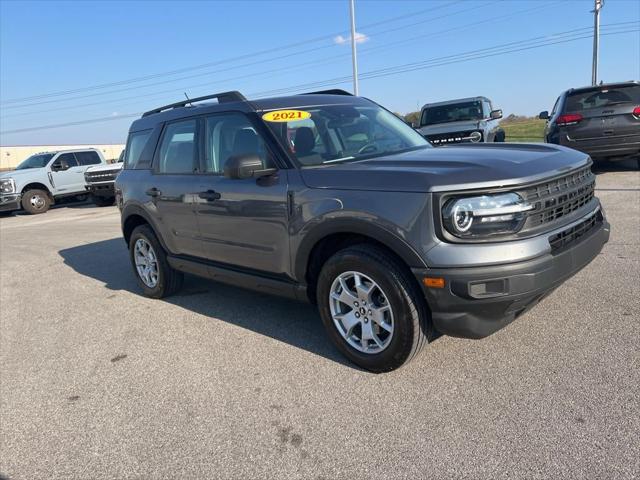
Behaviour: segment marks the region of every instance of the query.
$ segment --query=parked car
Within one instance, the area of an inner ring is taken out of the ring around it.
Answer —
[[[539,118],[547,120],[545,131],[545,142],[566,146],[589,154],[594,161],[605,160],[613,161],[629,159],[636,159],[640,169],[640,81],[627,82],[604,84],[567,90],[558,97],[551,113],[544,111],[540,113]]]
[[[446,334],[478,339],[491,334],[525,312],[598,255],[610,233],[600,201],[594,196],[595,180],[588,155],[564,147],[541,144],[481,144],[434,148],[418,133],[386,109],[369,100],[334,90],[302,95],[247,101],[238,91],[187,100],[147,112],[130,127],[124,168],[116,180],[117,203],[121,211],[122,229],[138,284],[147,297],[161,298],[179,291],[185,272],[267,293],[278,294],[316,303],[329,336],[344,355],[363,368],[376,372],[392,370],[411,360],[430,338],[434,328]],[[214,97],[219,103],[201,103]]]
[[[485,97],[472,97],[427,104],[422,107],[419,125],[416,126],[421,134],[427,138],[432,145],[437,146],[469,142],[473,143],[504,142],[505,138],[505,132],[499,125],[499,121],[502,117],[502,110],[494,109],[490,100]]]
[[[23,209],[30,214],[45,213],[55,202],[65,198],[86,196],[84,172],[91,166],[106,163],[102,154],[98,149],[79,149],[53,152],[45,152],[33,155],[22,162],[12,171],[0,173],[0,211],[7,211]]]
[[[89,168],[85,173],[86,189],[89,193],[91,197],[91,201],[98,206],[112,206],[115,202],[115,193],[114,189],[115,179],[122,169],[124,157],[124,149],[117,162],[108,164],[94,166]]]

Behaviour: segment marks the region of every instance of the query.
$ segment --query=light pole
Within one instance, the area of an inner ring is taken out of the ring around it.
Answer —
[[[597,85],[598,67],[599,43],[600,12],[600,11],[604,4],[604,0],[594,0],[594,23],[593,46],[592,75],[592,85]]]
[[[359,96],[358,77],[357,57],[356,44],[355,12],[354,0],[350,0],[350,9],[351,31],[351,41],[352,55],[353,77],[353,85],[354,95]]]

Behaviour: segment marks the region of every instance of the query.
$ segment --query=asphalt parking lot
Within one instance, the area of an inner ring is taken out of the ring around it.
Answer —
[[[285,478],[289,479],[378,478],[638,478],[640,468],[640,171],[612,168],[598,172],[598,192],[612,226],[612,239],[590,265],[509,327],[482,341],[438,337],[411,365],[392,373],[378,376],[360,370],[343,360],[329,342],[313,307],[189,277],[181,294],[161,302],[144,298],[137,287],[119,229],[119,213],[115,207],[97,208],[87,205],[66,205],[39,216],[16,215],[0,217],[0,433],[0,478],[23,479],[54,478]]]

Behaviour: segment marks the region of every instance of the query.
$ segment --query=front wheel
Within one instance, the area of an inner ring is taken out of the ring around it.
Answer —
[[[45,213],[50,208],[51,200],[47,192],[37,189],[29,190],[23,193],[21,202],[24,210],[30,214],[36,214]]]
[[[425,300],[407,268],[384,250],[376,246],[363,244],[348,248],[337,253],[325,263],[318,279],[317,300],[322,320],[330,338],[345,356],[359,366],[376,373],[391,371],[409,362],[426,344],[431,333],[431,322]]]
[[[130,258],[138,283],[146,296],[153,298],[162,298],[175,293],[181,288],[183,281],[183,274],[170,266],[167,260],[166,253],[152,229],[147,225],[140,225],[133,230],[129,243]]]

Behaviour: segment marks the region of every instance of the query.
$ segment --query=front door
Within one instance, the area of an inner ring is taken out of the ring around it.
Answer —
[[[262,157],[265,167],[273,167],[272,158],[262,138],[244,114],[236,113],[226,113],[211,116],[205,119],[204,153],[199,195],[196,200],[198,221],[200,227],[204,257],[212,261],[275,274],[286,274],[289,270],[289,247],[287,205],[287,179],[286,170],[280,170],[274,175],[257,179],[229,179],[223,175],[225,164],[228,158],[235,155],[256,154]]]
[[[50,167],[50,179],[54,187],[54,195],[61,195],[79,193],[86,193],[85,186],[84,172],[88,169],[88,166],[80,165],[74,154],[70,152],[61,154],[53,161]]]
[[[170,253],[175,255],[202,256],[194,199],[199,189],[197,134],[198,119],[189,119],[169,123],[165,126],[160,146],[154,159],[154,167],[148,183],[144,185],[145,192],[155,211],[156,225]]]

